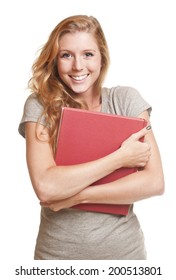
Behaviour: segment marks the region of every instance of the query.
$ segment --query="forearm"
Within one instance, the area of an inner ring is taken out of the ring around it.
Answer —
[[[139,157],[134,157],[134,153],[131,154],[128,149],[128,146],[125,146],[104,157],[94,161],[89,162],[82,164],[70,166],[53,166],[47,169],[42,175],[41,185],[40,189],[42,190],[42,197],[40,197],[40,200],[47,201],[51,201],[62,200],[73,196],[80,192],[100,179],[108,175],[118,169],[126,166],[131,167],[136,165],[143,166],[149,158],[145,154],[141,153]],[[143,148],[143,144],[136,140],[136,146],[137,154],[139,148]]]
[[[43,172],[40,177],[37,189],[39,198],[42,201],[53,201],[65,199],[69,197],[73,196],[92,184],[93,183],[98,180],[109,174],[115,170],[121,167],[121,153],[119,150],[119,158],[117,155],[118,151],[117,151],[103,158],[90,162],[82,164],[70,166],[52,166]],[[32,185],[36,185],[35,183]]]
[[[154,196],[163,194],[164,190],[164,178],[162,166],[159,153],[157,147],[153,148],[153,153],[148,163],[143,170],[134,173],[109,183],[95,186],[90,186],[82,190],[78,193],[69,198],[64,201],[59,201],[51,205],[53,211],[57,211],[63,208],[67,208],[77,204],[84,203],[122,204],[131,204],[137,201],[148,198]]]
[[[137,201],[148,198],[153,196],[162,194],[164,189],[163,182],[163,174],[156,174],[155,178],[146,171],[148,170],[144,170],[132,174],[122,178],[118,180],[107,184],[96,186],[92,186],[87,188],[78,194],[77,200],[81,203],[93,203],[114,204],[131,204]]]
[[[155,181],[153,176],[149,176],[148,171],[144,170],[122,178],[116,181],[102,185],[96,186],[91,186],[81,191],[81,192],[66,199],[62,200],[44,203],[41,203],[42,206],[47,207],[54,211],[58,211],[64,208],[69,208],[75,205],[80,204],[90,203],[103,204],[131,204],[137,201],[151,197],[151,196],[160,195],[163,193],[164,189],[163,180],[163,176],[162,172],[156,176]]]

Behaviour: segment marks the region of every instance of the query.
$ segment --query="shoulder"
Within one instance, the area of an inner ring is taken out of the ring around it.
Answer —
[[[24,105],[24,111],[27,113],[29,113],[33,111],[40,113],[40,115],[43,110],[43,107],[38,98],[37,94],[33,93],[32,94],[28,96]],[[37,112],[36,111],[37,109]]]
[[[44,124],[44,119],[45,118],[41,117],[43,112],[43,107],[38,98],[37,94],[33,93],[32,94],[28,96],[24,105],[23,113],[21,121],[19,127],[19,132],[24,138],[25,136],[25,123],[28,122],[38,122],[40,118],[40,123],[43,124]]]
[[[105,99],[108,100],[109,111],[115,114],[119,114],[129,116],[137,116],[145,110],[151,110],[151,106],[144,99],[137,89],[133,87],[127,86],[119,86],[115,87],[109,88],[104,88],[103,90]]]
[[[117,87],[105,88],[103,89],[106,91],[109,96],[109,98],[114,99],[120,99],[118,100],[122,99],[131,98],[140,95],[139,91],[136,89],[132,87],[128,86],[115,86]]]

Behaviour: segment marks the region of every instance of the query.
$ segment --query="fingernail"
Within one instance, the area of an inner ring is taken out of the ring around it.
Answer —
[[[145,128],[148,130],[152,129],[151,128],[151,125],[149,125]]]

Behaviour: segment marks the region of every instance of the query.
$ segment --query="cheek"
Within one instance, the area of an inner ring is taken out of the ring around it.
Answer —
[[[70,68],[68,63],[62,63],[58,62],[57,67],[59,75],[61,76],[66,73],[67,73]]]
[[[101,65],[98,63],[94,63],[96,64],[92,65],[91,69],[90,69],[92,73],[96,73],[94,74],[99,75],[101,70]]]
[[[101,69],[101,60],[99,59],[97,59],[93,62],[95,63],[92,63],[90,67],[92,70],[92,71],[99,72]]]

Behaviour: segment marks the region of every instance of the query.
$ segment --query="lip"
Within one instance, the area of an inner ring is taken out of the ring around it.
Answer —
[[[69,77],[73,80],[77,82],[81,82],[85,80],[89,75],[90,74],[85,74],[83,75],[69,75]]]

